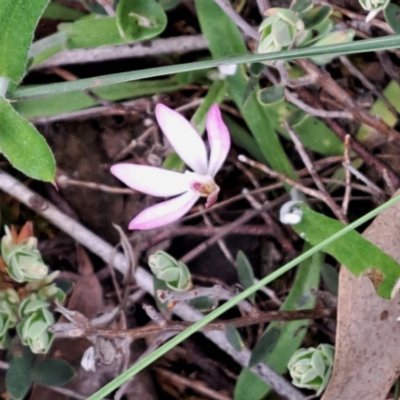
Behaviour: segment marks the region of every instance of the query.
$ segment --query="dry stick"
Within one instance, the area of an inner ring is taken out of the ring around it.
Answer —
[[[227,16],[231,18],[234,23],[240,28],[245,35],[250,37],[258,41],[260,38],[260,34],[239,15],[235,11],[227,0],[214,0],[215,3],[224,11]]]
[[[221,251],[229,262],[234,266],[236,265],[236,264],[235,260],[222,238],[217,241],[217,243]],[[208,227],[214,228],[210,218],[209,218],[207,214],[203,214],[203,219],[205,223]],[[201,209],[204,209],[203,205],[202,207],[201,205]]]
[[[390,58],[390,57],[387,51],[383,51],[379,52],[376,52],[377,55],[381,63],[386,74],[392,79],[399,84],[400,84],[400,72],[398,68],[394,64]]]
[[[302,184],[283,174],[273,170],[264,164],[255,161],[243,155],[238,156],[239,161],[240,161],[260,170],[272,177],[283,181],[299,190],[304,193],[312,197],[314,197],[326,203],[326,199],[324,195],[318,191],[307,187]]]
[[[62,323],[57,323],[52,330],[55,334],[55,338],[62,338],[69,339],[82,338],[90,336],[98,336],[109,340],[128,337],[132,340],[146,338],[164,332],[173,332],[177,333],[186,330],[191,324],[184,321],[162,321],[162,323],[150,324],[145,326],[128,329],[111,329],[95,327],[93,323],[91,328],[84,327],[72,322]],[[283,322],[296,321],[306,319],[334,318],[336,314],[336,308],[319,308],[307,310],[281,311],[260,311],[232,319],[220,320],[212,322],[201,329],[201,332],[216,331],[224,331],[227,326],[233,326],[237,328],[241,328],[271,322]]]
[[[291,138],[295,146],[297,151],[302,159],[302,160],[309,172],[320,192],[324,195],[326,204],[330,207],[332,211],[339,220],[344,223],[347,223],[347,219],[340,208],[333,199],[330,194],[325,187],[321,180],[319,176],[316,172],[313,165],[304,148],[298,136],[286,121],[283,122],[284,126]]]
[[[397,116],[397,112],[393,105],[387,100],[385,96],[382,95],[368,79],[366,76],[353,65],[347,56],[339,56],[342,63],[353,76],[360,80],[364,87],[370,91],[377,97],[383,101],[388,108],[393,114],[395,116]]]
[[[306,104],[301,100],[294,93],[287,89],[285,89],[285,97],[288,101],[309,114],[316,117],[325,118],[338,118],[353,119],[352,113],[345,111],[328,111],[320,109],[316,109]]]
[[[365,124],[374,128],[384,135],[390,140],[400,139],[400,133],[395,130],[384,123],[379,117],[373,116],[367,111],[358,107],[357,103],[347,93],[331,76],[329,73],[320,71],[319,69],[314,63],[307,59],[300,59],[295,62],[304,69],[308,74],[317,76],[317,83],[346,109],[352,113],[355,119]]]
[[[208,45],[203,35],[195,35],[191,36],[182,36],[163,39],[158,39],[151,41],[149,46],[147,43],[138,43],[125,45],[109,46],[104,46],[93,49],[86,49],[64,50],[51,57],[40,64],[32,67],[30,70],[34,70],[55,67],[62,65],[83,64],[130,58],[140,58],[150,56],[156,56],[164,54],[179,53],[204,50],[208,49]]]
[[[196,392],[197,392],[209,399],[216,400],[229,400],[232,398],[216,391],[208,387],[203,381],[191,379],[185,377],[172,372],[163,368],[156,367],[154,370],[156,374],[160,375],[162,381],[170,381],[170,384],[174,384],[179,388],[189,388]]]
[[[389,166],[377,158],[366,149],[355,138],[351,138],[350,143],[351,149],[360,156],[365,163],[370,167],[375,168],[379,175],[383,176],[386,171],[392,184],[393,190],[397,190],[400,186],[400,178],[396,172]],[[299,88],[298,91],[300,97],[305,100],[315,108],[322,108],[320,101],[312,94],[304,88]],[[325,119],[326,122],[337,136],[344,142],[348,133],[335,121],[331,119]]]
[[[51,223],[69,235],[96,255],[100,257],[105,263],[110,263],[124,275],[128,268],[128,262],[122,253],[114,253],[114,247],[96,235],[76,221],[64,214],[53,205],[18,181],[10,175],[3,171],[0,171],[0,190],[15,198],[36,212]],[[260,364],[251,370],[257,375],[282,397],[292,400],[298,400],[303,399],[306,397],[281,376],[264,364]],[[221,331],[210,331],[204,333],[207,338],[228,354],[240,365],[247,367],[251,356],[251,351],[245,348],[240,352],[235,351],[226,339],[225,333]],[[191,322],[196,322],[203,318],[203,315],[184,303],[180,303],[174,309],[174,313],[183,320]],[[135,278],[138,285],[152,295],[154,290],[153,285],[153,277],[143,268],[139,267],[136,271]]]
[[[346,185],[344,197],[342,204],[342,211],[344,215],[347,215],[351,194],[351,173],[349,169],[346,169],[346,180],[345,178]],[[344,141],[345,147],[344,154],[345,158],[345,162],[344,160],[345,165],[351,165],[350,160],[350,135],[346,135],[345,142]]]

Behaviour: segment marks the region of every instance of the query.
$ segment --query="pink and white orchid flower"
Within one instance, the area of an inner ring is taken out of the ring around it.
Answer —
[[[111,172],[119,179],[131,188],[144,193],[160,197],[179,196],[147,208],[137,215],[129,224],[129,229],[148,230],[172,223],[180,218],[188,212],[200,197],[207,197],[206,207],[210,207],[216,200],[220,189],[214,181],[214,177],[221,167],[225,160],[229,151],[231,142],[229,132],[222,119],[220,111],[216,104],[211,107],[207,115],[206,126],[210,148],[210,155],[208,159],[206,147],[200,136],[189,122],[177,112],[162,104],[157,104],[155,111],[157,121],[167,139],[181,158],[192,170],[181,173],[149,166],[125,163],[117,164],[111,167]]]

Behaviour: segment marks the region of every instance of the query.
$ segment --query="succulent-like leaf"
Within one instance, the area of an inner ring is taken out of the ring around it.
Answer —
[[[49,358],[35,364],[32,369],[32,380],[43,385],[50,386],[62,386],[72,380],[76,375],[75,371],[70,364],[62,360],[54,358]]]

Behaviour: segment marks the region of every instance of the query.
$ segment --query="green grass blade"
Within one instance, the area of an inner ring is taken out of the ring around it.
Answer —
[[[87,399],[88,400],[101,400],[118,387],[148,366],[153,362],[209,323],[263,287],[279,277],[297,265],[335,241],[371,219],[383,211],[400,201],[400,196],[396,196],[354,222],[345,227],[341,230],[288,263],[283,266],[233,298],[207,315],[202,319],[191,326],[160,347],[155,351],[127,370]]]
[[[214,60],[208,60],[176,65],[166,66],[142,70],[119,73],[67,82],[44,85],[28,88],[21,87],[13,92],[11,97],[15,99],[19,98],[40,96],[57,93],[81,90],[118,83],[149,78],[156,77],[183,72],[214,68],[220,65],[252,63],[257,62],[279,60],[293,60],[301,58],[308,58],[312,56],[323,55],[327,53],[341,55],[385,50],[400,47],[400,35],[393,35],[379,38],[363,40],[343,44],[291,50],[287,51],[264,54],[249,54]]]

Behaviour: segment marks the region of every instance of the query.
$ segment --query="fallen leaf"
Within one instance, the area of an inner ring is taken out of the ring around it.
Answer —
[[[383,299],[376,294],[373,285],[368,277],[358,278],[351,274],[343,265],[340,272],[338,308],[338,322],[336,338],[336,347],[334,367],[331,379],[322,400],[352,400],[356,399],[371,400],[384,400],[400,371],[400,322],[396,320],[400,315],[400,294],[396,295],[392,301]],[[380,214],[366,230],[362,235],[400,263],[400,202]]]

